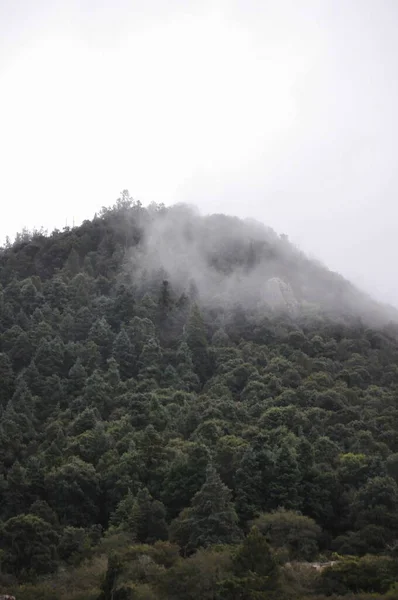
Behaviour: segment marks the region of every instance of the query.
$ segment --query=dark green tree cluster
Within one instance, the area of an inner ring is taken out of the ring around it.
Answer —
[[[279,587],[279,564],[315,560],[319,553],[351,556],[355,570],[369,554],[393,561],[398,533],[398,340],[396,326],[372,328],[352,313],[336,315],[303,301],[299,313],[280,312],[250,303],[243,306],[222,298],[204,299],[192,281],[171,282],[166,272],[142,261],[148,228],[162,221],[171,209],[160,206],[143,207],[124,193],[115,206],[77,227],[47,234],[26,233],[0,252],[0,538],[2,574],[24,581],[56,571],[60,563],[75,565],[92,554],[102,538],[118,535],[159,555],[177,546],[177,554],[155,586],[159,598],[266,598]],[[312,290],[311,302],[322,285],[344,293],[344,281],[306,260],[284,241],[267,236],[262,243],[232,236],[227,245],[207,254],[207,261],[214,274],[230,275],[234,268],[246,273],[265,261],[280,260],[280,268],[298,284],[296,270],[304,264],[301,284]],[[208,569],[213,595],[192,596],[169,592],[174,580],[185,581],[192,567],[192,579]],[[193,217],[187,239],[216,237],[218,223]],[[330,593],[339,592],[343,571],[329,576]],[[108,572],[108,589],[113,590],[117,577]],[[161,570],[166,557],[150,559]],[[212,561],[220,566],[220,577],[212,572]],[[137,586],[150,585],[138,573]]]

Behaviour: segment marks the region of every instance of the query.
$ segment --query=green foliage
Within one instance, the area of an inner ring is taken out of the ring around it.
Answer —
[[[231,500],[231,492],[222,482],[214,467],[210,466],[207,470],[206,481],[192,499],[190,508],[184,510],[171,526],[171,539],[179,544],[185,553],[190,553],[197,548],[218,544],[233,544],[239,541],[242,535],[237,525],[238,518]]]
[[[186,327],[186,342],[192,353],[195,372],[203,382],[209,375],[210,364],[209,366],[208,345],[206,331],[202,315],[197,304],[194,304],[191,311]]]
[[[4,553],[2,562],[7,571],[23,579],[52,572],[57,568],[56,550],[59,538],[56,532],[50,524],[36,515],[26,514],[21,514],[6,521],[1,528],[1,546]]]
[[[146,488],[142,488],[137,494],[135,499],[130,491],[119,503],[115,512],[111,517],[111,523],[119,529],[128,531],[131,535],[133,540],[138,543],[153,543],[158,540],[166,540],[168,537],[168,530],[166,522],[166,511],[164,506],[160,501],[154,500]]]
[[[342,279],[310,261],[273,233],[221,215],[201,218],[184,207],[142,206],[125,192],[116,204],[75,229],[44,235],[24,233],[0,251],[0,507],[3,589],[15,589],[18,598],[96,599],[113,543],[120,558],[110,560],[102,597],[155,598],[289,598],[316,593],[384,593],[398,577],[395,560],[398,535],[398,368],[398,328],[392,323],[384,328],[376,305],[360,296]],[[176,276],[154,266],[159,248],[153,246],[147,229],[166,231],[167,251],[175,252],[181,219],[188,249],[192,245],[211,275],[204,287],[191,263]],[[288,280],[299,303],[295,314],[268,307],[261,294],[268,275]],[[305,576],[303,564],[336,551],[343,555],[333,567]],[[74,575],[90,582],[74,589]],[[357,318],[356,305],[368,311],[363,320]],[[17,581],[35,577],[39,580],[20,587]],[[180,547],[166,542],[168,534]],[[364,325],[373,316],[376,325]],[[280,571],[274,562],[286,562]],[[254,279],[260,271],[265,281]],[[70,577],[67,584],[56,577]]]
[[[180,560],[160,577],[158,587],[161,594],[161,598],[167,597],[171,600],[212,600],[216,597],[223,577],[231,567],[231,559],[228,552],[217,550],[210,549],[206,550],[200,550],[192,556],[184,560]]]
[[[286,549],[289,560],[305,560],[310,561],[315,559],[319,552],[319,543],[321,535],[321,528],[316,524],[314,520],[299,513],[282,509],[280,509],[274,512],[261,514],[253,523],[258,529],[267,539],[271,546],[275,549]]]
[[[361,558],[347,557],[333,565],[325,569],[322,573],[320,584],[321,591],[331,594],[331,593],[344,594],[351,592],[386,593],[397,577],[397,564],[392,558],[384,556],[372,556],[368,555]]]

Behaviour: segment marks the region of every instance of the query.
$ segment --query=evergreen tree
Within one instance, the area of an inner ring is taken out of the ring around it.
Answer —
[[[120,375],[119,369],[117,361],[113,358],[108,360],[108,369],[106,375],[106,380],[110,387],[114,390],[119,390],[121,380]]]
[[[218,347],[226,347],[231,346],[231,341],[228,335],[225,331],[225,330],[220,328],[213,334],[212,339],[212,345]]]
[[[4,497],[5,502],[4,511],[8,518],[26,512],[29,502],[28,491],[29,493],[29,483],[25,467],[21,466],[19,460],[15,460],[7,474],[7,488]]]
[[[275,460],[273,455],[266,446],[264,441],[261,437],[243,453],[241,462],[236,472],[235,485],[237,511],[242,521],[246,521],[252,519],[260,510],[269,510],[278,506],[273,506],[273,501],[270,497],[270,490],[274,476],[275,464]]]
[[[44,296],[46,301],[50,304],[51,308],[57,308],[61,310],[68,304],[70,290],[60,276],[57,276],[53,278],[48,280],[47,281],[44,287]]]
[[[270,598],[277,598],[281,592],[275,593],[278,588],[278,582],[279,570],[276,561],[268,544],[264,536],[260,533],[256,527],[253,527],[239,548],[233,560],[233,564],[234,576],[219,583],[219,597],[228,600],[260,600]]]
[[[74,397],[75,397],[82,393],[84,387],[87,379],[87,373],[84,367],[80,358],[79,357],[69,371],[68,376],[68,392]]]
[[[182,385],[182,381],[180,379],[176,370],[173,366],[169,364],[165,369],[163,374],[162,383],[163,387],[168,387],[176,389],[181,389]]]
[[[135,316],[135,299],[133,291],[131,287],[122,283],[117,289],[112,311],[111,320],[112,326],[119,328],[122,324],[126,325]]]
[[[135,362],[135,357],[131,343],[126,331],[123,327],[116,337],[113,346],[112,356],[116,360],[122,380],[125,380],[133,376],[136,371]]]
[[[240,541],[242,534],[237,524],[238,518],[233,504],[231,500],[231,492],[222,482],[214,467],[208,466],[206,481],[192,499],[191,508],[184,510],[177,519],[173,521],[171,528],[171,538],[178,542],[185,552],[189,553],[200,547],[205,547],[215,544],[234,544]]]
[[[111,404],[106,384],[101,372],[96,370],[91,376],[87,378],[83,391],[84,406],[89,407],[96,408],[102,415],[109,412]]]
[[[88,339],[96,344],[104,361],[110,356],[113,342],[114,340],[114,336],[110,327],[110,326],[104,317],[95,321],[92,326],[90,330]]]
[[[176,517],[185,507],[189,506],[190,502],[195,494],[200,490],[206,479],[206,471],[210,458],[210,453],[208,448],[203,444],[194,443],[188,446],[187,453],[182,456],[178,456],[171,464],[167,475],[166,480],[161,492],[161,497],[167,508],[169,514],[171,518]]]
[[[51,470],[46,476],[46,488],[52,506],[56,511],[61,523],[68,523],[74,526],[80,527],[81,526],[85,527],[98,522],[99,512],[99,478],[93,465],[87,463],[76,457],[73,457],[64,464]]]
[[[24,331],[28,331],[31,327],[31,321],[24,310],[22,308],[18,313],[16,317],[16,322]]]
[[[75,248],[72,248],[65,264],[65,269],[69,276],[73,277],[79,273],[80,269],[80,258],[78,253]]]
[[[22,439],[26,443],[32,440],[35,435],[35,406],[33,397],[22,378],[17,380],[15,392],[6,407],[3,424],[5,429],[9,434],[10,439],[14,436]]]
[[[204,381],[209,374],[210,366],[207,344],[207,337],[206,330],[202,316],[198,306],[194,304],[191,310],[186,327],[185,333],[186,341],[192,353],[194,368],[201,381]]]
[[[74,276],[69,285],[69,291],[70,289],[72,307],[76,310],[82,307],[90,305],[90,295],[92,282],[86,273],[79,272],[78,274]]]
[[[60,326],[60,336],[64,343],[75,340],[75,318],[70,310],[66,310],[63,315],[62,320]]]
[[[81,348],[80,355],[83,365],[88,373],[92,374],[96,369],[100,367],[101,363],[103,362],[99,348],[96,343],[90,340],[85,343]]]
[[[94,272],[93,263],[91,257],[88,255],[87,254],[84,258],[83,265],[83,269],[86,274],[90,277],[94,277]]]
[[[284,442],[276,457],[275,470],[272,482],[269,488],[269,495],[272,508],[276,509],[279,506],[289,509],[300,509],[300,503],[298,493],[298,488],[301,477],[296,458],[292,449]]]
[[[112,514],[110,518],[110,525],[117,528],[127,528],[132,514],[134,505],[135,503],[135,499],[130,489],[129,488],[128,492],[121,500],[118,504],[116,510]]]
[[[128,518],[128,528],[132,533],[135,540],[140,543],[153,543],[158,540],[165,540],[169,537],[166,522],[166,513],[164,505],[160,502],[153,499],[147,488],[142,488],[138,493],[134,501],[131,512]]]
[[[158,340],[155,338],[150,338],[144,346],[139,358],[139,379],[153,379],[158,382],[160,381],[162,372],[161,370],[162,358],[162,352]]]
[[[35,364],[39,372],[42,376],[49,376],[53,374],[62,374],[64,357],[64,346],[60,338],[55,338],[49,341],[43,338],[40,342],[34,357]]]
[[[31,343],[28,336],[26,332],[22,331],[17,336],[9,352],[9,356],[12,362],[13,368],[17,372],[28,365],[32,357],[32,348]]]
[[[1,381],[0,390],[0,406],[5,406],[12,396],[14,391],[15,376],[12,367],[11,361],[6,353],[0,353],[0,383]]]
[[[2,528],[1,544],[4,552],[3,567],[5,571],[26,580],[30,577],[50,573],[56,570],[57,564],[56,548],[59,540],[58,536],[51,525],[36,515],[24,514],[13,517],[5,522]]]
[[[82,306],[84,307],[79,308],[73,317],[73,321],[71,333],[73,333],[72,339],[76,341],[82,341],[86,340],[88,336],[93,323],[94,316],[92,311],[86,306]]]
[[[177,372],[183,384],[182,388],[188,391],[197,391],[200,386],[200,381],[198,375],[194,371],[194,369],[191,350],[186,342],[182,342],[179,346],[176,354],[177,366]]]
[[[243,542],[234,558],[234,569],[237,575],[255,574],[265,579],[264,584],[265,589],[270,587],[271,580],[275,580],[278,572],[277,564],[270,547],[266,539],[256,527],[252,527],[249,533]]]

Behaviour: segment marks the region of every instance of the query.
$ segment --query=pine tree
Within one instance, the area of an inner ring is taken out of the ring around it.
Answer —
[[[85,407],[94,407],[98,409],[101,415],[107,414],[111,407],[111,402],[109,396],[107,387],[101,372],[96,370],[86,381],[83,392],[83,396]]]
[[[129,338],[125,329],[122,327],[113,344],[112,356],[116,361],[118,365],[121,378],[124,380],[131,378],[135,372],[135,355]]]
[[[200,381],[198,375],[194,371],[194,369],[191,350],[186,342],[182,342],[179,347],[176,354],[177,368],[177,373],[182,381],[183,387],[186,391],[198,391],[200,387]]]
[[[88,276],[84,273],[79,272],[78,274],[74,276],[70,283],[68,288],[71,294],[71,302],[74,309],[77,310],[82,307],[90,305],[90,300],[91,286],[92,282]]]
[[[200,547],[205,547],[216,544],[232,544],[237,543],[242,539],[242,534],[238,526],[238,517],[231,499],[231,491],[222,482],[213,466],[208,466],[206,481],[192,499],[191,508],[184,510],[177,519],[173,521],[171,529],[172,538],[179,543],[185,552],[189,553]]]
[[[210,459],[210,453],[208,448],[203,444],[193,443],[188,446],[186,454],[177,457],[171,465],[161,492],[161,497],[167,508],[169,516],[174,519],[185,507],[189,506],[190,502],[195,494],[200,490],[206,479],[206,472]]]
[[[130,322],[127,328],[127,332],[133,349],[135,353],[135,357],[139,356],[145,344],[152,338],[156,337],[155,327],[153,322],[147,318],[140,318],[136,316]]]
[[[131,287],[122,283],[117,289],[112,311],[112,314],[110,318],[112,326],[119,327],[124,324],[125,326],[132,319],[135,313],[135,299],[133,291]]]
[[[153,379],[158,382],[160,381],[162,373],[161,369],[162,363],[162,352],[158,340],[155,338],[150,338],[143,348],[139,360],[139,379]]]
[[[197,305],[195,303],[191,310],[185,330],[185,335],[186,341],[192,353],[192,357],[195,371],[202,382],[209,376],[210,364],[208,352],[207,335],[202,315]]]
[[[92,326],[90,330],[88,339],[96,344],[101,354],[103,361],[110,357],[113,342],[114,338],[111,328],[109,324],[105,318],[100,318],[95,321]]]
[[[68,274],[72,277],[73,277],[79,273],[80,269],[80,258],[78,253],[75,248],[72,248],[66,261],[65,265],[65,269]]]
[[[57,308],[61,309],[68,304],[69,296],[70,291],[68,287],[60,276],[57,276],[47,281],[44,287],[44,294],[46,302],[49,302],[51,308]]]
[[[34,358],[36,366],[40,374],[44,376],[49,376],[53,374],[62,375],[64,356],[64,345],[60,338],[54,338],[50,341],[43,338],[40,342]]]
[[[91,257],[88,255],[87,254],[84,258],[83,265],[83,269],[86,274],[90,277],[94,277],[94,272],[93,263]]]
[[[30,340],[26,332],[22,331],[15,339],[15,340],[9,352],[9,356],[12,361],[13,367],[16,372],[25,367],[29,364],[32,357],[32,348]]]
[[[131,512],[128,519],[128,528],[132,533],[135,540],[140,543],[153,543],[158,540],[166,540],[168,537],[168,531],[166,521],[166,513],[164,505],[158,501],[154,501],[146,487],[139,491],[133,504]]]
[[[269,487],[269,493],[272,510],[281,507],[288,509],[294,509],[296,510],[300,508],[300,501],[298,495],[298,488],[300,480],[300,473],[294,452],[287,443],[284,442],[276,457],[275,472],[272,482]]]
[[[79,357],[69,371],[68,376],[68,391],[74,398],[80,394],[81,394],[87,379],[87,373],[84,367],[80,358]]]
[[[37,368],[34,360],[32,360],[26,369],[22,371],[20,376],[26,384],[31,393],[36,396],[41,396],[43,389],[43,384],[44,378],[40,374]]]
[[[16,322],[24,331],[28,331],[31,327],[31,321],[24,310],[20,309],[16,317]]]
[[[212,345],[218,347],[228,347],[232,344],[230,339],[228,335],[225,331],[224,329],[220,328],[213,334],[212,339]]]
[[[219,583],[219,594],[217,598],[225,600],[258,600],[268,598],[272,598],[276,600],[280,596],[278,588],[278,582],[279,570],[275,559],[265,537],[260,533],[256,527],[253,527],[239,548],[233,559],[233,568],[234,576]]]
[[[28,314],[32,314],[33,311],[43,303],[43,296],[40,294],[30,278],[23,283],[22,282],[20,293],[21,295],[20,300],[22,308]]]
[[[88,340],[84,345],[81,350],[80,355],[83,365],[88,373],[92,374],[101,364],[102,360],[101,354],[97,345],[94,341]]]
[[[270,547],[265,537],[256,527],[252,527],[249,533],[243,542],[234,558],[234,570],[239,575],[255,574],[269,581],[276,577],[278,569],[277,564]]]
[[[12,396],[14,391],[15,376],[13,371],[11,362],[8,357],[7,353],[0,353],[0,406],[5,406]]]
[[[116,510],[112,514],[110,518],[110,525],[117,528],[123,528],[127,527],[132,514],[135,501],[135,499],[130,489],[129,489],[127,494],[122,498],[118,504]]]
[[[83,306],[74,314],[73,320],[72,333],[74,334],[72,339],[79,341],[83,341],[87,339],[89,333],[94,319],[93,312],[87,306]]]
[[[117,361],[113,358],[111,358],[107,361],[108,365],[108,369],[106,373],[106,380],[112,390],[115,391],[119,390],[120,385],[121,381],[119,369]]]
[[[8,518],[16,515],[20,513],[26,512],[29,501],[27,494],[29,488],[29,484],[25,468],[21,466],[19,460],[16,460],[7,473],[7,488],[5,501]]]
[[[71,311],[67,310],[63,313],[63,317],[61,322],[59,332],[60,330],[60,335],[65,344],[70,341],[75,341],[75,320],[74,316]]]
[[[164,345],[168,345],[175,335],[175,327],[177,324],[173,313],[174,305],[173,296],[169,282],[165,279],[161,286],[158,303],[156,323],[159,333],[160,340]]]
[[[183,384],[182,383],[175,368],[169,364],[165,369],[163,375],[162,381],[162,385],[167,388],[181,389]]]
[[[236,507],[240,518],[244,522],[253,518],[257,515],[259,511],[275,508],[271,503],[269,495],[270,491],[270,487],[274,477],[275,463],[275,459],[273,455],[267,448],[265,440],[259,437],[252,446],[248,448],[243,455],[235,476]]]
[[[36,415],[39,421],[42,422],[56,413],[60,405],[65,406],[66,402],[66,391],[59,376],[54,374],[47,377],[43,378],[42,391],[40,397],[36,399]]]
[[[8,403],[4,414],[3,423],[4,428],[11,438],[15,436],[22,439],[26,443],[30,442],[35,437],[35,404],[31,393],[22,378],[19,378],[16,383],[16,388],[12,397]]]

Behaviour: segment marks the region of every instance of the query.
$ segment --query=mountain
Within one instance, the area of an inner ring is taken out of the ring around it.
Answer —
[[[0,541],[1,555],[0,592],[21,598],[100,599],[304,598],[366,593],[386,594],[397,577],[398,501],[398,320],[394,309],[380,305],[340,276],[306,257],[283,236],[258,223],[221,215],[201,216],[193,207],[152,205],[145,208],[125,194],[112,206],[78,227],[50,233],[24,231],[0,250]],[[327,568],[311,568],[314,563],[330,562]]]

